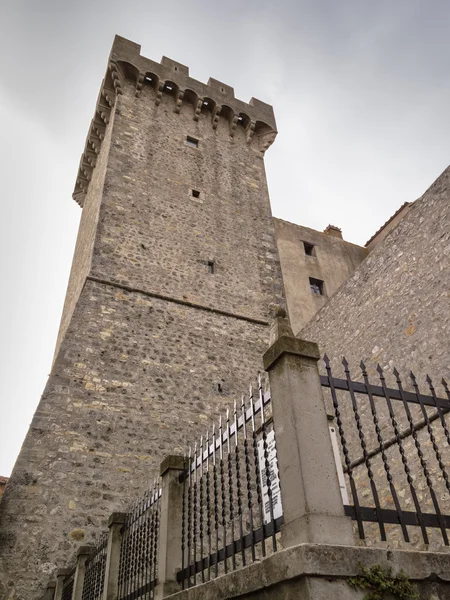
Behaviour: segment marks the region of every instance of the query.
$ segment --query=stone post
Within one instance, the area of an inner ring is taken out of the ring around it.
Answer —
[[[44,600],[54,600],[55,594],[56,582],[54,581],[50,581],[47,585],[46,590],[43,596]]]
[[[178,481],[180,473],[185,467],[185,460],[182,456],[173,455],[166,457],[160,466],[160,471],[162,486],[162,492],[160,504],[160,526],[158,550],[158,583],[155,590],[155,600],[159,600],[181,590],[176,580],[176,574],[181,568],[182,563],[181,546],[182,512],[182,496],[183,486]]]
[[[68,569],[58,569],[57,573],[56,574],[56,584],[55,589],[54,600],[61,600],[62,596],[64,580],[68,573]]]
[[[317,344],[295,338],[276,322],[284,320],[283,315],[277,317],[271,333],[282,331],[281,336],[275,339],[263,358],[265,369],[269,374],[284,520],[281,533],[284,548],[304,543],[346,545],[354,545],[352,525],[350,518],[345,516],[330,436],[325,405],[322,394],[317,362],[320,357]]]
[[[91,546],[79,546],[77,553],[77,560],[72,597],[72,600],[82,600],[82,595],[84,582],[85,572],[85,563],[87,558],[93,549]]]
[[[122,536],[121,530],[126,518],[126,513],[112,513],[108,521],[109,535],[107,545],[107,553],[105,571],[104,587],[102,600],[118,600],[118,580],[119,572],[120,552]]]

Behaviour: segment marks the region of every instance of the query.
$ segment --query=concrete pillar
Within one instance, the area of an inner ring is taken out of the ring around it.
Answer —
[[[160,465],[160,469],[162,492],[160,504],[160,528],[158,550],[158,583],[155,590],[155,600],[159,600],[179,591],[181,586],[176,581],[176,574],[182,565],[181,542],[182,516],[182,496],[183,486],[178,481],[180,473],[185,467],[185,459],[181,456],[172,455],[167,457]]]
[[[354,545],[354,540],[351,519],[345,516],[340,491],[317,364],[320,355],[317,344],[283,334],[272,345],[263,357],[264,367],[269,374],[284,522],[282,529],[282,543],[284,548],[304,543],[346,545]]]
[[[72,596],[72,600],[82,600],[82,595],[84,582],[85,572],[85,564],[86,560],[89,555],[94,549],[90,546],[82,546],[78,548],[77,555],[77,562],[74,580],[74,583]]]
[[[118,600],[118,581],[121,543],[122,537],[121,531],[126,517],[126,513],[112,513],[108,521],[109,535],[107,545],[107,554],[105,570],[105,575],[103,595],[103,600]]]
[[[58,569],[57,573],[56,574],[56,584],[55,589],[54,600],[61,600],[62,596],[64,580],[69,572],[69,570],[67,569]]]

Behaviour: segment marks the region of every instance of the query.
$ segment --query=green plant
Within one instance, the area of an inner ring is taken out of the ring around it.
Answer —
[[[353,589],[369,590],[367,594],[364,596],[364,600],[383,600],[389,594],[400,600],[419,600],[419,596],[417,591],[405,573],[401,571],[394,577],[391,569],[385,569],[379,565],[375,565],[370,568],[371,569],[361,566],[361,573],[357,576],[349,579],[348,583]]]

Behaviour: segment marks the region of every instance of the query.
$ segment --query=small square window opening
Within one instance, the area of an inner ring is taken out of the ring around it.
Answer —
[[[189,146],[197,148],[199,143],[199,140],[190,136],[187,136],[186,139],[186,144]]]
[[[324,282],[321,280],[313,278],[309,278],[310,286],[312,293],[315,295],[323,296],[324,294]]]
[[[193,189],[191,191],[192,197],[196,198],[200,198],[200,191]]]
[[[314,246],[315,245],[304,242],[303,241],[304,245],[305,254],[309,256],[314,256]]]
[[[210,274],[214,274],[215,270],[215,265],[214,261],[208,261],[207,263],[208,271]]]

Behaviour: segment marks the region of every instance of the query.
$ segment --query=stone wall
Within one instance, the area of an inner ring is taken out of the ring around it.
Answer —
[[[326,352],[332,361],[335,376],[344,377],[341,356],[346,355],[354,379],[362,380],[359,362],[363,359],[372,382],[379,384],[376,368],[379,363],[384,370],[388,385],[397,387],[392,372],[394,365],[400,371],[405,389],[413,391],[409,370],[417,376],[422,393],[430,394],[424,375],[430,374],[439,397],[447,397],[440,383],[442,375],[448,380],[450,375],[450,354],[448,342],[450,331],[450,168],[448,168],[412,207],[408,213],[313,319],[298,335],[303,338],[317,342],[322,352]],[[428,432],[426,428],[420,431],[418,439],[443,513],[450,514],[450,500],[443,475],[438,465]],[[423,511],[435,513],[414,443],[410,436],[403,444]],[[386,453],[403,510],[414,510],[398,447],[394,446]],[[348,394],[342,393],[341,409],[352,461],[362,455]],[[392,496],[388,487],[381,455],[372,460],[372,467],[379,487],[382,506],[394,509]],[[358,402],[369,451],[378,446],[367,396],[359,396]],[[377,399],[376,406],[382,434],[385,441],[394,435],[385,400]],[[444,430],[438,419],[432,427],[445,466],[449,464],[450,453]],[[373,505],[365,466],[361,464],[356,473],[364,504]],[[403,543],[400,528],[388,527],[388,544],[397,547]],[[405,412],[399,402],[395,401],[394,407],[400,430],[406,429],[408,425]],[[410,527],[411,540],[416,547],[424,547],[418,527]],[[437,530],[429,531],[433,548],[442,546],[442,538]],[[369,526],[369,543],[379,539],[377,528]],[[422,416],[419,409],[412,407],[413,419],[417,422]]]
[[[241,394],[255,377],[268,341],[269,304],[281,301],[281,280],[263,163],[264,139],[275,134],[272,108],[256,101],[247,110],[254,120],[238,116],[246,105],[235,99],[231,88],[213,80],[211,87],[190,80],[189,86],[202,91],[209,98],[222,94],[228,105],[218,118],[207,106],[187,94],[182,102],[164,82],[169,77],[186,79],[183,66],[167,59],[157,69],[163,83],[139,78],[133,68],[119,65],[119,52],[135,54],[137,46],[119,39],[112,50],[116,62],[112,78],[122,93],[115,101],[86,196],[83,180],[78,177],[76,197],[84,209],[53,369],[14,469],[0,508],[0,596],[17,600],[35,598],[58,566],[65,565],[79,544],[89,542],[104,525],[110,513],[121,509],[152,481],[161,460],[168,454],[183,452],[190,440],[205,432],[210,420]],[[257,114],[269,121],[272,113],[272,128],[257,125]],[[188,134],[199,140],[198,149],[185,144]],[[132,59],[146,67],[152,62],[138,56]]]
[[[341,238],[278,219],[274,219],[276,241],[278,249],[282,271],[285,294],[289,317],[294,333],[298,332],[316,313],[348,278],[365,258],[367,254],[366,249],[345,241]],[[323,295],[312,294],[309,277],[323,281]],[[305,251],[305,243],[313,247],[309,256]]]

